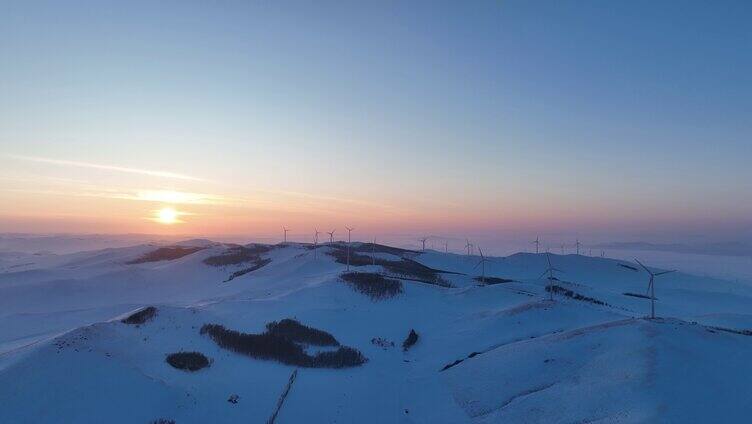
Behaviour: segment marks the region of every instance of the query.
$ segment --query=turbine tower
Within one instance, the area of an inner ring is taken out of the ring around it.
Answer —
[[[579,239],[576,239],[576,254],[578,255],[580,254],[580,250],[581,242],[580,244]]]
[[[465,248],[467,249],[467,255],[470,256],[471,252],[471,250],[473,246],[469,241],[469,239],[466,239],[466,244]]]
[[[481,284],[485,284],[485,263],[488,261],[483,254],[482,250],[479,245],[478,248],[480,255],[481,259],[480,260],[473,269],[478,268],[476,267],[481,266],[482,271],[481,278]]]
[[[540,253],[539,252],[539,244],[540,246],[539,236],[536,236],[536,239],[531,243],[535,244],[536,248],[536,254]]]
[[[351,233],[354,229],[355,228],[345,227],[347,229],[348,233],[347,255],[347,271],[351,270],[350,269],[350,255],[351,245],[350,247],[351,241]]]
[[[445,249],[445,253],[448,253],[448,242],[445,241],[444,245]]]
[[[429,238],[426,237],[418,239],[422,244],[422,251],[425,251],[425,244],[428,239]]]
[[[315,231],[314,240],[314,259],[317,259],[317,247],[319,235],[320,233],[316,227]]]
[[[284,234],[283,243],[285,243],[286,245],[287,239],[287,234],[289,230],[289,229],[284,226],[282,227]]]
[[[333,243],[333,234],[334,234],[336,230],[332,230],[333,231],[329,232],[326,233],[330,235],[330,243]]]
[[[649,274],[649,282],[647,292],[649,292],[650,297],[651,301],[651,319],[655,319],[655,310],[654,303],[655,299],[654,290],[654,277],[670,273],[675,272],[675,270],[663,271],[655,273],[651,271],[637,259],[634,260]]]
[[[548,280],[547,290],[549,293],[549,299],[553,301],[553,281],[555,278],[553,272],[564,272],[560,270],[553,267],[550,260],[550,255],[548,252],[546,255],[548,267],[544,272],[539,278],[543,277],[544,275],[548,274],[547,280]]]

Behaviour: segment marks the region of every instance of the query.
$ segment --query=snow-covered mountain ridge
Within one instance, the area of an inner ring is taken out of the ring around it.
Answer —
[[[752,351],[752,290],[748,286],[676,272],[656,278],[656,320],[644,319],[651,305],[646,295],[647,275],[636,263],[577,255],[549,255],[557,278],[549,282],[542,275],[548,265],[546,254],[518,254],[486,261],[484,279],[476,256],[406,250],[354,242],[348,256],[347,244],[233,245],[197,240],[169,246],[143,245],[72,254],[3,257],[0,276],[0,422],[144,422],[206,423],[265,422],[273,415],[276,423],[681,422],[742,421],[752,413],[752,396],[745,390],[752,372],[748,359]],[[179,370],[165,361],[169,354],[194,351],[208,358],[208,366],[196,371]],[[142,320],[124,320],[149,305],[155,313]],[[418,337],[403,347],[412,329]]]

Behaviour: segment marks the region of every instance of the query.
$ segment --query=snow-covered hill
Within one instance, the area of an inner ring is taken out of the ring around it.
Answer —
[[[478,257],[428,251],[423,253],[354,242],[350,256],[352,274],[346,274],[347,247],[341,243],[314,246],[300,244],[239,246],[196,240],[169,246],[143,245],[64,255],[4,255],[0,279],[0,423],[74,422],[147,423],[162,419],[179,423],[266,422],[277,410],[276,423],[303,423],[690,422],[744,422],[752,413],[752,397],[745,388],[752,374],[752,290],[747,286],[677,272],[656,278],[656,320],[645,319],[651,303],[645,296],[647,276],[635,263],[576,255],[550,255],[552,265],[557,268],[554,300],[550,300],[542,274],[548,265],[546,255],[522,254],[490,259],[485,266],[485,284],[479,283]],[[208,357],[211,365],[193,372],[175,368],[166,362],[167,354],[196,351]],[[311,328],[299,334],[273,332],[274,324],[287,319]],[[339,352],[358,352],[365,361],[340,361]],[[417,342],[403,350],[403,343],[412,329],[418,334]]]

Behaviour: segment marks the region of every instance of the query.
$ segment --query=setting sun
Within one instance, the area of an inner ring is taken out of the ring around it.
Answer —
[[[156,220],[160,223],[165,224],[171,224],[178,223],[178,212],[174,209],[170,207],[166,207],[157,211],[157,216]]]

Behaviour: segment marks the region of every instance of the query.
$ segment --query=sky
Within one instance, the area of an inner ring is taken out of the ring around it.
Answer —
[[[354,226],[359,236],[423,235],[533,238],[537,233],[563,239],[672,241],[752,239],[752,118],[752,3],[745,1],[622,1],[367,2],[5,1],[0,4],[0,232],[193,234],[211,236],[281,237],[281,226],[289,226],[293,237],[309,239],[313,231]]]

